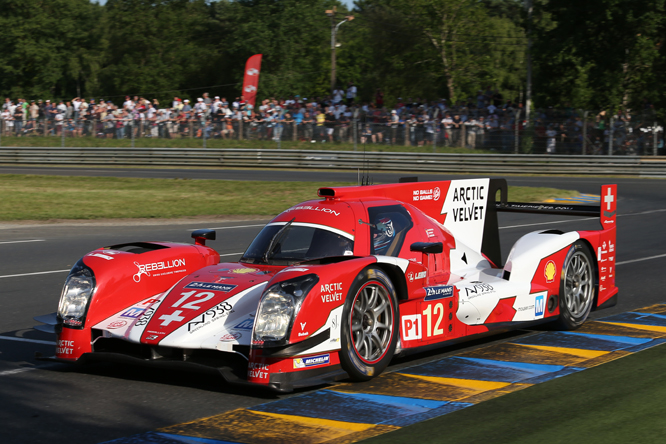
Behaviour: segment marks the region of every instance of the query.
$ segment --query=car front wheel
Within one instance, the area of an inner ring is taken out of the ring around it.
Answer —
[[[395,350],[398,336],[397,319],[398,313],[396,292],[389,277],[380,268],[370,267],[363,270],[356,278],[347,297],[343,313],[342,340],[340,358],[343,369],[349,374],[352,379],[361,381],[368,380],[380,374],[386,367],[392,358]]]

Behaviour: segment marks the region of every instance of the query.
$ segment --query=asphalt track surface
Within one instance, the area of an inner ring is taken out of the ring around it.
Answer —
[[[62,284],[69,268],[85,253],[100,246],[135,240],[158,240],[189,241],[190,230],[198,228],[218,228],[218,240],[211,244],[227,260],[235,260],[259,230],[262,220],[211,223],[204,226],[188,224],[123,226],[76,225],[0,226],[0,404],[0,443],[97,443],[221,413],[240,407],[249,407],[292,395],[279,396],[227,386],[214,376],[104,364],[91,365],[81,368],[39,361],[34,358],[35,351],[52,356],[54,336],[32,330],[34,316],[55,311]],[[593,314],[591,318],[599,318],[665,301],[663,271],[666,265],[666,236],[663,228],[666,211],[666,181],[644,179],[564,178],[516,177],[507,179],[510,185],[545,186],[575,189],[583,193],[598,194],[601,183],[618,183],[617,285],[620,289],[619,305]],[[0,174],[106,175],[120,177],[170,177],[233,180],[357,181],[357,172],[307,172],[227,170],[184,170],[0,167]],[[500,214],[503,255],[507,255],[512,243],[526,232],[551,227],[563,230],[596,229],[599,223],[595,219],[511,214]],[[396,361],[390,371],[442,358],[463,348],[472,349],[516,337],[516,333],[452,347]],[[374,174],[374,182],[390,182],[405,174]],[[419,175],[421,180],[448,179],[452,176]]]

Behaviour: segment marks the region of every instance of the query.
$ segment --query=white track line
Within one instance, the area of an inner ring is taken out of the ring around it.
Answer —
[[[71,269],[67,269],[63,270],[57,270],[40,272],[28,273],[20,274],[8,275],[0,276],[0,279],[4,278],[19,277],[38,275],[49,274],[65,272],[69,272],[70,270]]]
[[[32,240],[28,240],[10,241],[0,241],[0,244],[7,244],[22,243],[37,242],[41,242],[46,240],[44,239],[34,239]]]
[[[6,340],[15,341],[26,342],[42,344],[49,345],[56,345],[56,341],[52,341],[36,340],[23,338],[4,336],[0,335],[0,340]]]
[[[621,265],[638,262],[643,261],[660,258],[666,257],[666,254],[661,254],[659,255],[658,255],[647,257],[630,260],[618,262],[617,261],[616,266]]]
[[[234,229],[239,228],[260,227],[262,227],[266,225],[265,223],[261,224],[246,225],[238,226],[220,227],[214,228],[210,228],[208,229],[217,230]],[[195,231],[201,228],[196,228],[198,229],[188,229],[188,231]]]
[[[13,370],[4,371],[0,372],[0,376],[7,376],[20,373],[36,370],[38,368],[33,367],[29,367],[27,368],[21,368]]]

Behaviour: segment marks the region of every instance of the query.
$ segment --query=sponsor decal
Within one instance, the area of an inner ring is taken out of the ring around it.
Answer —
[[[534,304],[535,312],[535,317],[542,317],[544,314],[545,300],[544,295],[539,295],[535,297],[535,306]]]
[[[410,282],[413,282],[415,280],[417,280],[422,279],[426,277],[426,272],[424,271],[416,273],[410,272],[408,274],[408,278]]]
[[[485,203],[485,185],[476,186],[458,187],[454,188],[452,201],[462,203],[463,207],[453,208],[452,210],[454,222],[470,221],[475,220],[483,220],[484,212],[484,205],[478,205],[479,201]]]
[[[149,335],[151,336],[147,336],[146,339],[148,341],[152,341],[158,338],[160,336],[158,335]]]
[[[73,319],[66,319],[62,322],[66,325],[77,327],[82,326],[83,324],[83,322],[79,320]]]
[[[615,251],[615,244],[613,244],[610,240],[608,245],[609,245],[608,250],[611,254],[612,253]]]
[[[338,283],[322,284],[320,287],[321,298],[323,303],[334,302],[341,301],[343,296],[343,287],[342,282],[336,282]]]
[[[326,214],[330,214],[335,216],[339,216],[341,214],[340,213],[330,208],[315,206],[305,205],[307,206],[301,206],[293,207],[285,211],[284,213],[291,211],[298,210],[305,210],[321,212]]]
[[[300,332],[299,334],[298,332],[298,337],[304,337],[309,335],[309,332]]]
[[[231,273],[236,274],[246,274],[256,272],[260,270],[253,268],[235,268],[237,269],[233,269],[229,270]]]
[[[248,330],[252,330],[254,324],[254,320],[252,319],[246,319],[234,327],[235,329]]]
[[[302,330],[304,330],[307,323],[308,322],[302,322],[300,323],[301,329]]]
[[[435,287],[425,287],[426,293],[426,297],[425,295],[424,301],[428,301],[446,298],[453,296],[454,292],[452,286],[437,286]]]
[[[327,354],[320,355],[302,358],[294,358],[293,363],[293,369],[313,367],[317,366],[326,365],[330,363],[330,356],[331,355]]]
[[[402,316],[402,330],[404,341],[421,339],[421,316],[418,314],[414,315],[406,315]]]
[[[544,269],[544,274],[547,283],[550,283],[554,282],[555,277],[556,273],[556,266],[554,262],[555,261],[549,260],[551,261],[548,261]]]
[[[519,312],[526,311],[534,309],[534,305],[530,305],[528,306],[520,307],[517,309],[515,310]]]
[[[269,372],[269,368],[265,363],[261,362],[248,362],[248,378],[253,378],[263,380],[268,380]]]
[[[227,333],[220,337],[220,342],[229,342],[236,341],[242,337],[242,333],[238,332],[234,332],[236,333]]]
[[[112,322],[106,327],[109,329],[114,329],[121,328],[127,325],[127,321],[123,320],[119,320],[117,321]]]
[[[145,310],[144,308],[138,307],[131,307],[128,309],[120,315],[121,317],[134,318],[138,318]]]
[[[413,190],[413,201],[423,201],[430,200],[435,201],[439,200],[441,194],[441,190],[437,187],[433,189],[417,190]]]
[[[463,287],[469,300],[475,297],[495,292],[494,288],[490,285],[479,281],[472,281],[473,286],[469,287]]]
[[[231,304],[225,301],[208,310],[194,320],[190,321],[188,324],[188,332],[192,333],[220,319],[225,318],[230,314],[234,312]]]
[[[435,237],[435,234],[434,229],[426,229],[426,234],[428,237],[429,238]]]
[[[138,326],[142,326],[147,325],[155,311],[154,309],[150,308],[148,308],[140,318],[136,321],[135,325]]]
[[[66,355],[73,354],[74,341],[60,340],[59,340],[57,344],[56,353],[58,355],[62,355],[62,354]]]
[[[86,256],[91,257],[98,257],[107,260],[112,260],[115,258],[111,255],[118,253],[116,252],[107,252],[103,253],[99,252],[92,252],[94,253],[90,253]]]
[[[141,281],[141,276],[144,275],[151,277],[173,274],[175,272],[185,272],[185,270],[180,270],[174,271],[175,268],[186,267],[185,259],[175,259],[173,260],[163,261],[145,264],[141,264],[135,261],[134,263],[138,268],[138,272],[133,275],[133,280],[138,283]],[[152,272],[161,270],[172,270],[165,272],[154,274],[150,274]]]
[[[218,283],[200,282],[191,282],[183,288],[192,288],[210,290],[224,292],[228,292],[232,290],[237,287],[237,285],[223,284]]]

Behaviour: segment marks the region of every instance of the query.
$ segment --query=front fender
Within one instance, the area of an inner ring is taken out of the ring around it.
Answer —
[[[214,250],[205,246],[160,242],[140,243],[116,245],[95,250],[85,255],[80,261],[94,273],[96,285],[90,301],[82,328],[75,328],[64,326],[58,334],[58,349],[55,357],[75,361],[82,354],[91,351],[91,327],[124,309],[138,302],[166,291],[182,278],[199,269],[219,262],[219,254]]]

